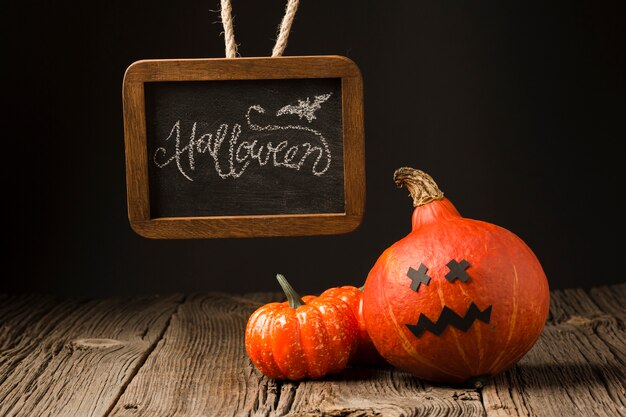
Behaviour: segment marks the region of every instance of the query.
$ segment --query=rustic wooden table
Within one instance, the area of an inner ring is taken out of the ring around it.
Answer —
[[[579,289],[553,292],[550,317],[540,340],[521,362],[510,371],[492,378],[482,390],[431,384],[389,367],[377,368],[350,368],[331,378],[297,383],[268,380],[254,369],[244,353],[243,330],[250,313],[263,303],[278,298],[277,294],[249,294],[241,296],[214,293],[205,295],[119,298],[95,300],[65,299],[38,295],[0,296],[0,416],[98,416],[154,417],[319,415],[342,416],[626,416],[626,284],[583,291]]]

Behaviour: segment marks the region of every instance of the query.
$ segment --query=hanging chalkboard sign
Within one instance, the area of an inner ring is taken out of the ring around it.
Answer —
[[[315,235],[346,233],[359,226],[363,214],[365,189],[362,80],[357,66],[346,57],[324,57],[292,57],[137,61],[128,68],[123,84],[128,210],[131,227],[142,236],[168,239],[191,238]]]

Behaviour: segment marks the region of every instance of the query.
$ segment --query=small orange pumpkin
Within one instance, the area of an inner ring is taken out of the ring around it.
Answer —
[[[281,303],[269,303],[256,310],[249,318],[245,334],[245,345],[248,355],[257,369],[269,378],[297,380],[308,378],[319,378],[325,375],[339,372],[345,368],[357,345],[358,324],[348,305],[339,298],[323,296],[305,296],[301,298],[282,275],[278,274],[277,279],[287,297],[288,301]]]

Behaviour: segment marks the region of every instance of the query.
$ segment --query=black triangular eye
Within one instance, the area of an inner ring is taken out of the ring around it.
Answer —
[[[410,266],[407,272],[407,276],[412,280],[410,287],[412,290],[417,292],[419,290],[420,284],[428,285],[431,279],[426,273],[428,269],[425,265],[421,263],[417,270],[416,270],[411,267]]]
[[[463,259],[460,263],[453,259],[446,266],[451,270],[444,276],[449,282],[453,282],[457,279],[463,282],[465,282],[470,279],[470,277],[465,270],[470,266],[469,262]]]

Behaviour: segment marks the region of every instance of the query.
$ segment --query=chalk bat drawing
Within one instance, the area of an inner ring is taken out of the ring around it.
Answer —
[[[315,112],[321,108],[321,105],[329,99],[332,93],[320,95],[315,95],[313,102],[311,102],[309,96],[304,100],[298,100],[298,105],[287,105],[278,110],[275,116],[279,116],[288,114],[297,115],[301,119],[306,118],[309,123],[316,119]]]

